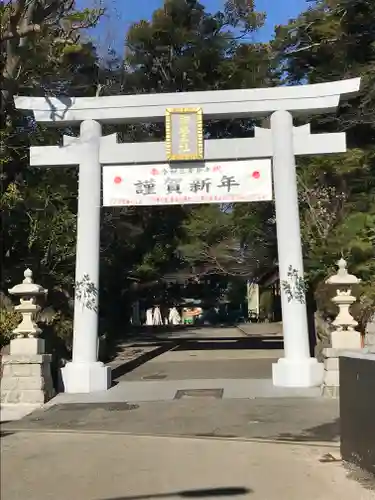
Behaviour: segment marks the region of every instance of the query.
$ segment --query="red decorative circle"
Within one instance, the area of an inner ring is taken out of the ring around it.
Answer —
[[[114,179],[114,183],[116,184],[120,184],[122,182],[122,178],[120,176],[116,176]]]
[[[151,174],[154,175],[158,175],[159,173],[159,171],[155,168],[154,167],[151,171]]]
[[[259,179],[260,177],[260,172],[258,171],[254,171],[252,175],[253,178],[255,179]]]

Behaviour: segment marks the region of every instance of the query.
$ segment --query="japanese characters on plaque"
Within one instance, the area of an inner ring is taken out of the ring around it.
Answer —
[[[272,200],[271,161],[267,159],[261,160],[210,162],[205,162],[138,165],[135,169],[128,166],[108,166],[103,169],[103,206],[164,205],[210,203],[221,203]]]
[[[182,161],[203,160],[203,150],[204,146],[203,133],[203,117],[201,108],[170,108],[166,110],[166,155],[168,161]]]

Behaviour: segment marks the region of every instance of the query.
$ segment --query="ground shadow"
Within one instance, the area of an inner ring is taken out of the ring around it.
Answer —
[[[175,351],[173,352],[204,350],[206,351],[229,350],[279,350],[283,349],[283,338],[273,336],[231,337],[200,337],[198,338],[194,337],[174,338],[167,335],[144,335],[134,338],[129,348],[136,350],[139,349],[140,354],[129,360],[124,360],[124,362],[117,366],[112,368],[112,379],[115,380],[141,366],[168,351]],[[141,350],[147,347],[156,347],[150,351],[144,352]]]
[[[174,350],[178,351],[191,350],[248,350],[274,350],[283,349],[283,341],[282,337],[268,336],[253,336],[248,338],[238,337],[240,338],[227,338],[223,337],[219,338],[201,339],[193,339],[189,338],[181,339]]]
[[[126,360],[118,366],[112,367],[111,373],[112,375],[112,382],[115,386],[115,381],[122,376],[134,370],[149,361],[174,348],[176,344],[172,342],[168,342],[151,351],[146,352],[142,352],[134,358],[129,360]],[[131,345],[131,348],[144,347],[152,346],[153,344],[144,343],[140,345]]]
[[[110,361],[116,358],[124,343],[142,342],[143,341],[149,342],[161,340],[165,340],[168,341],[171,334],[185,333],[193,330],[195,331],[201,328],[194,325],[175,325],[149,326],[141,325],[143,326],[133,327],[124,334],[110,335],[105,348],[106,351],[105,356],[106,357],[105,361]]]
[[[236,341],[242,344],[232,348],[256,348],[260,343],[262,338],[267,345],[267,348],[273,348],[277,349],[282,348],[283,339],[282,334],[276,335],[274,333],[265,331],[262,335],[252,334],[244,337],[244,332],[238,334],[238,337],[221,335],[216,338],[209,336],[205,339],[204,334],[205,326],[189,325],[180,325],[172,326],[166,325],[150,327],[146,326],[134,327],[124,335],[115,336],[111,336],[105,347],[106,352],[104,361],[108,362],[114,360],[123,348],[124,343],[131,345],[138,343],[144,346],[148,343],[160,344],[164,342],[175,342],[178,344],[182,342],[189,342],[210,341],[215,342]],[[214,327],[225,333],[225,330],[233,330],[233,326],[227,325],[220,325]],[[199,334],[198,339],[196,334],[198,331]],[[208,349],[213,348],[213,346],[206,348]],[[218,344],[215,348],[220,348]],[[221,348],[226,349],[226,347]]]
[[[2,426],[10,423],[12,421],[6,420],[2,421],[1,420],[0,427],[0,439],[14,434],[14,432],[6,430],[3,429]]]
[[[336,418],[335,420],[313,427],[305,429],[301,432],[297,434],[287,433],[280,434],[276,437],[277,441],[298,442],[335,442],[339,441],[340,437],[340,419]]]
[[[14,434],[14,432],[6,431],[4,431],[0,430],[0,439],[2,439],[6,437],[10,436]]]
[[[248,488],[240,487],[227,487],[225,488],[212,488],[206,489],[190,490],[168,493],[157,494],[143,495],[131,496],[127,496],[112,498],[102,499],[105,500],[136,500],[161,499],[174,497],[187,498],[211,498],[223,496],[236,496],[248,494],[254,492]]]
[[[156,335],[154,336],[145,336],[134,338],[129,342],[129,346],[134,347],[142,347],[156,345],[160,345],[166,343],[170,343],[176,347],[180,346],[184,348],[186,343],[188,345],[189,349],[195,345],[197,349],[209,349],[213,348],[218,349],[228,349],[228,347],[234,349],[278,349],[283,347],[283,338],[275,335],[269,336],[253,336],[245,338],[240,336],[238,337],[198,337],[169,337]],[[120,343],[118,347],[122,347]]]

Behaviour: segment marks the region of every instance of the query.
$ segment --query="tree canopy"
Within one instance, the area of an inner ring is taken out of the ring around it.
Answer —
[[[370,0],[323,0],[312,2],[310,8],[288,24],[276,28],[276,36],[272,44],[275,55],[275,69],[287,84],[297,84],[303,82],[314,83],[360,76],[362,80],[360,95],[341,106],[336,115],[318,116],[312,123],[314,131],[343,131],[347,132],[348,152],[342,155],[315,157],[301,160],[299,171],[300,205],[306,269],[314,285],[321,281],[332,267],[340,254],[348,259],[351,271],[363,279],[362,318],[365,323],[374,310],[375,234],[375,150],[374,145],[375,121],[375,4]]]

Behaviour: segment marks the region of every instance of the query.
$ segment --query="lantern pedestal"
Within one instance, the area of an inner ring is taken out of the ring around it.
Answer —
[[[16,338],[11,340],[10,345],[10,355],[29,355],[33,356],[34,355],[45,354],[45,340],[40,338]]]
[[[336,330],[331,333],[331,343],[332,347],[338,349],[345,350],[362,349],[362,341],[360,332],[354,330],[347,330],[343,331],[339,330]]]
[[[53,383],[51,375],[50,366],[52,356],[48,354],[12,354],[2,356],[2,367],[3,371],[1,383],[1,404],[31,404],[39,406],[50,400],[54,395]]]

